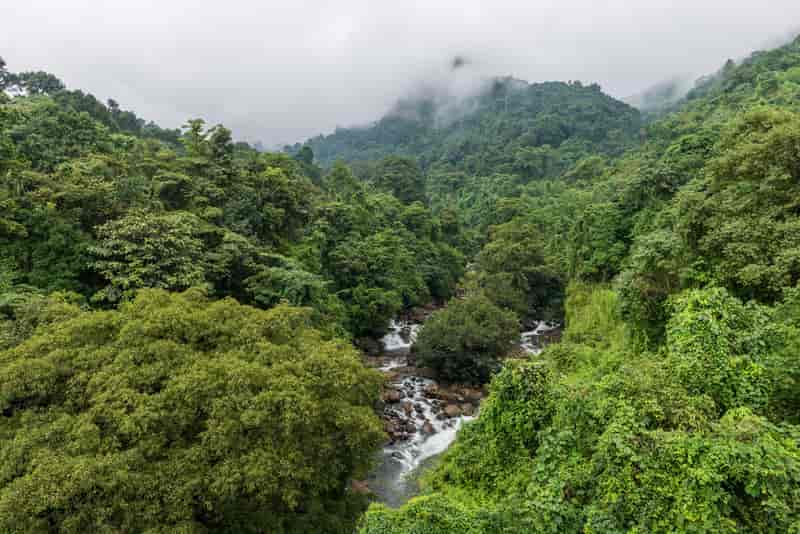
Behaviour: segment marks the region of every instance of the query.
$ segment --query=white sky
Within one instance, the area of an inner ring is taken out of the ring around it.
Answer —
[[[195,116],[233,128],[235,137],[272,144],[292,142],[344,125],[362,124],[378,118],[392,103],[422,81],[442,74],[455,54],[466,55],[476,76],[510,75],[532,81],[577,79],[601,84],[612,96],[625,97],[675,74],[701,75],[716,70],[728,57],[739,58],[784,36],[800,25],[800,0],[488,0],[281,0],[0,0],[0,54],[14,71],[45,70],[60,76],[70,88],[87,90],[103,101],[110,97],[145,118],[172,128]]]

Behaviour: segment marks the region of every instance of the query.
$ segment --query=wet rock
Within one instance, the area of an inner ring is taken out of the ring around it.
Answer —
[[[420,414],[424,412],[424,408],[421,403],[418,403],[414,404],[414,410],[418,413]]]
[[[431,422],[429,421],[425,421],[422,426],[422,432],[425,434],[432,434],[436,431],[435,430]]]
[[[424,396],[430,398],[438,398],[439,392],[439,387],[436,383],[429,385],[424,388],[423,393]]]
[[[480,389],[466,388],[462,388],[462,394],[464,398],[471,402],[479,401],[483,398],[483,394]]]
[[[444,412],[446,416],[451,418],[460,416],[462,412],[461,408],[455,404],[449,404],[444,408]]]
[[[394,371],[385,371],[384,374],[384,379],[386,383],[393,383],[397,382],[400,378],[400,374]]]
[[[416,307],[410,310],[406,315],[406,319],[411,322],[416,323],[422,323],[426,318],[428,313],[424,308]]]
[[[387,434],[391,435],[395,433],[399,430],[397,425],[396,422],[390,420],[386,420],[385,422],[384,420],[384,430]]]
[[[438,398],[451,403],[461,403],[465,401],[464,397],[457,388],[453,389],[449,388],[444,388],[440,387],[438,391]]]
[[[406,416],[410,416],[412,413],[414,409],[413,405],[410,401],[406,401],[402,403],[402,407],[404,412]]]
[[[465,403],[460,406],[461,411],[463,415],[470,416],[474,415],[475,410],[474,406],[470,403]]]
[[[383,392],[382,397],[382,401],[390,403],[397,403],[402,399],[404,395],[399,390],[393,389],[388,389]]]
[[[368,494],[372,493],[366,480],[352,480],[351,483],[350,488],[353,493],[360,494]]]

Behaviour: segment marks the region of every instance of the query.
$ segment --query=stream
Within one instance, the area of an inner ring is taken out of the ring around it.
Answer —
[[[408,366],[408,356],[420,324],[411,322],[392,321],[389,332],[381,339],[383,353],[376,361],[377,368],[391,377],[390,391],[394,397],[385,402],[383,418],[391,439],[381,452],[377,467],[371,472],[367,480],[370,489],[384,505],[398,507],[419,492],[418,475],[453,443],[459,430],[463,424],[477,417],[477,406],[482,394],[481,390],[454,387],[446,389],[440,387],[435,380],[419,375],[420,369]],[[539,321],[532,330],[521,333],[520,348],[528,354],[539,354],[548,334],[558,327]]]

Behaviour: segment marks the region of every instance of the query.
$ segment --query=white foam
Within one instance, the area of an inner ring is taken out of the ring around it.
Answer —
[[[545,321],[537,321],[535,329],[520,333],[520,345],[525,352],[531,355],[538,355],[542,352],[543,347],[539,339],[544,334],[557,328],[559,326]]]
[[[421,324],[392,320],[389,326],[389,332],[380,340],[386,352],[408,351],[415,340]]]

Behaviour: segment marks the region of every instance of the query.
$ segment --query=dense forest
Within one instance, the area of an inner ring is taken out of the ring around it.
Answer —
[[[193,118],[180,130],[167,130],[64,84],[52,73],[15,71],[0,62],[0,532],[339,532],[343,533],[690,532],[800,532],[800,37],[789,45],[726,64],[677,100],[671,89],[652,93],[663,101],[643,114],[591,85],[496,78],[467,99],[427,95],[405,99],[370,127],[343,129],[273,154],[234,140],[231,130]],[[368,471],[385,436],[378,416],[382,376],[364,365],[361,352],[403,311],[435,302],[439,307],[425,323],[412,350],[441,380],[488,386],[489,396],[436,468],[425,476],[425,493],[396,510],[349,488]],[[521,328],[537,318],[564,322],[564,337],[536,357],[515,352]]]

